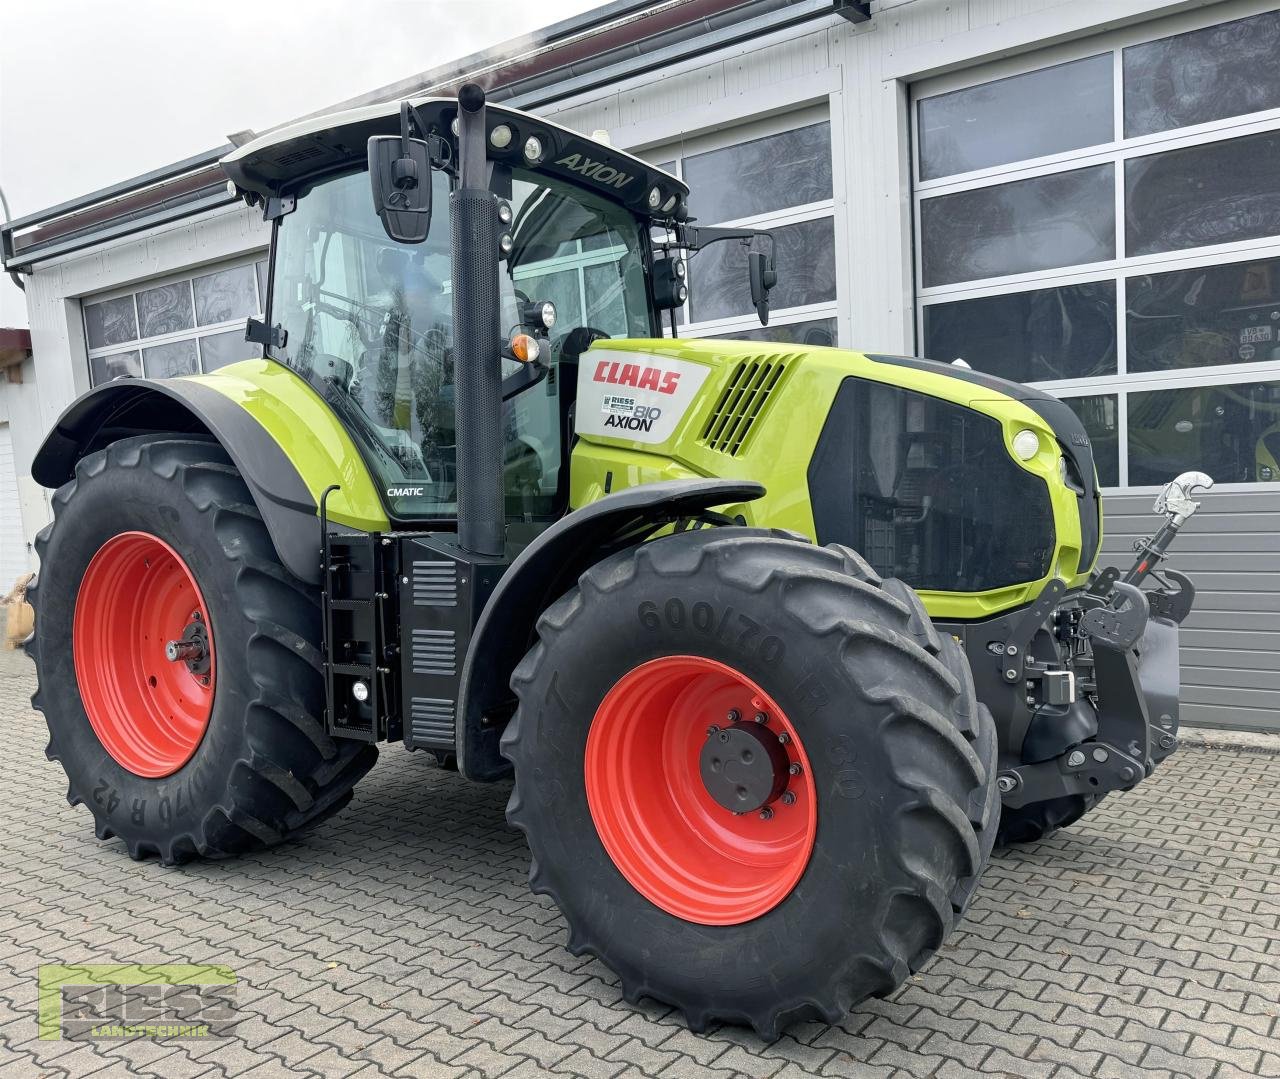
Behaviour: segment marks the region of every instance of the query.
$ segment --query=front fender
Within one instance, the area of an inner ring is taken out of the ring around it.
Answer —
[[[320,582],[320,542],[317,508],[322,491],[333,483],[341,486],[328,503],[333,520],[367,531],[386,531],[388,521],[358,451],[327,405],[303,380],[278,364],[260,360],[239,362],[210,375],[169,379],[117,379],[83,394],[63,412],[33,460],[32,476],[45,487],[56,488],[74,478],[77,461],[119,439],[149,433],[209,434],[223,446],[248,485],[283,563],[296,577],[314,584]]]
[[[524,549],[500,580],[478,620],[462,672],[459,694],[461,723],[457,741],[459,770],[470,779],[493,780],[510,771],[498,752],[499,726],[492,720],[510,706],[510,676],[535,639],[537,619],[550,604],[571,588],[586,569],[619,550],[639,544],[665,526],[711,509],[756,500],[766,492],[763,486],[753,481],[710,478],[671,481],[639,485],[606,496],[561,518]]]

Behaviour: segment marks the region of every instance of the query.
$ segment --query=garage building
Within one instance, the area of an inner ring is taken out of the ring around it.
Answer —
[[[693,186],[692,212],[703,222],[775,229],[780,275],[770,327],[762,331],[748,305],[738,247],[713,248],[694,259],[681,334],[834,343],[867,351],[923,354],[1038,385],[1069,402],[1089,429],[1109,497],[1104,554],[1121,561],[1153,521],[1150,504],[1161,483],[1187,468],[1206,470],[1219,484],[1178,543],[1176,566],[1193,575],[1201,592],[1182,636],[1185,721],[1210,726],[1280,729],[1280,136],[1280,13],[1267,3],[1067,2],[1060,0],[676,0],[663,3],[620,0],[537,34],[535,48],[506,64],[479,55],[375,91],[347,105],[395,99],[483,75],[494,98],[594,133],[680,174]],[[48,519],[48,495],[30,479],[31,455],[62,409],[89,386],[123,374],[165,376],[216,368],[257,351],[243,340],[243,321],[263,309],[268,232],[259,215],[228,195],[216,163],[228,146],[11,223],[0,230],[5,266],[24,274],[33,354],[0,384],[0,563],[9,572],[32,564],[31,540]],[[573,307],[583,283],[571,273],[552,300]]]

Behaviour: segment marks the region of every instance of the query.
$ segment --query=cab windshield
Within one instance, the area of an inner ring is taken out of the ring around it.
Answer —
[[[447,175],[434,173],[433,216],[428,240],[417,246],[389,241],[373,208],[368,174],[362,171],[327,181],[300,197],[295,211],[279,220],[269,321],[286,331],[285,345],[270,348],[271,355],[307,379],[332,404],[360,446],[384,492],[391,513],[399,519],[441,519],[456,515],[456,471],[449,195]],[[503,339],[494,342],[495,363],[520,323],[522,308],[529,302],[551,300],[558,315],[549,335],[551,373],[544,381],[506,401],[503,412],[506,505],[509,517],[533,520],[558,516],[562,499],[562,387],[572,387],[584,326],[611,337],[647,336],[652,332],[640,227],[628,211],[570,183],[518,169],[500,183],[513,206],[512,252],[500,265]],[[505,355],[501,361],[504,378],[521,368]]]

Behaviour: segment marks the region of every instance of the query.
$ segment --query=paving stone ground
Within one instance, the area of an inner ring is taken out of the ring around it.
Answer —
[[[27,706],[34,682],[25,656],[0,654],[0,1079],[42,1076],[335,1076],[575,1076],[750,1077],[839,1076],[1193,1077],[1280,1076],[1280,755],[1185,748],[1135,793],[1110,798],[1083,822],[1048,841],[995,857],[962,928],[918,976],[888,999],[861,1005],[838,1028],[806,1023],[769,1046],[736,1027],[694,1036],[662,1005],[627,1006],[607,968],[564,951],[564,925],[554,907],[526,890],[527,857],[521,838],[503,822],[508,786],[474,786],[416,756],[389,749],[344,814],[294,846],[238,860],[172,869],[130,861],[118,841],[96,842],[85,810],[67,806],[62,772],[44,759],[44,723]],[[37,1041],[36,978],[40,963],[223,963],[238,973],[242,1020],[233,1036],[208,1042]]]

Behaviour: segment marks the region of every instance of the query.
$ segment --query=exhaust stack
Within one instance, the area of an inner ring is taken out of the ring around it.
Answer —
[[[479,84],[467,83],[458,91],[458,187],[450,195],[453,276],[452,294],[454,321],[457,480],[459,545],[471,554],[501,556],[505,547],[505,518],[502,472],[502,452],[498,242],[499,228],[496,197],[488,190],[486,149],[485,94]]]

